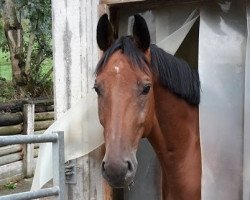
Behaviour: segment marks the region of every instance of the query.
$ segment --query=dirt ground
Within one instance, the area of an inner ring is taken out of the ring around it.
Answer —
[[[27,179],[23,179],[20,181],[16,183],[16,188],[14,189],[9,189],[3,186],[0,186],[0,197],[5,195],[9,195],[10,194],[23,192],[30,191],[31,186],[32,182],[33,179],[31,178]],[[56,198],[52,197],[48,197],[44,198],[40,198],[43,200],[53,200]],[[45,187],[50,187],[52,186],[52,182],[50,182],[46,184]]]

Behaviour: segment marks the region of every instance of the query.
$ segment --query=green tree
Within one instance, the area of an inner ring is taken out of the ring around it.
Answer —
[[[51,4],[50,0],[5,0],[0,2],[1,13],[6,40],[2,39],[0,34],[0,47],[2,51],[10,53],[10,57],[13,75],[13,82],[25,96],[29,95],[33,96],[37,96],[46,90],[47,86],[51,86],[51,80],[50,75],[52,72],[52,66],[46,71],[41,67],[47,60],[51,60],[52,58],[51,19]]]

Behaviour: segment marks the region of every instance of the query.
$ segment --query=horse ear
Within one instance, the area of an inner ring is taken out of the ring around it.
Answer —
[[[102,51],[106,51],[112,44],[114,40],[114,34],[112,26],[108,19],[108,15],[107,14],[103,14],[100,18],[97,25],[97,43],[99,47]]]
[[[134,16],[133,34],[133,36],[135,41],[138,47],[139,48],[143,51],[145,52],[149,47],[150,45],[150,35],[147,24],[144,18],[137,14],[135,15]]]

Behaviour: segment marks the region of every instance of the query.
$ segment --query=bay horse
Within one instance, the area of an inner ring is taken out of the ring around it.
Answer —
[[[94,88],[98,96],[98,112],[100,122],[104,129],[105,149],[105,155],[103,159],[101,168],[103,176],[112,187],[116,188],[127,187],[133,182],[137,167],[137,163],[136,154],[139,142],[141,138],[147,137],[157,155],[161,165],[162,173],[162,196],[164,200],[201,200],[201,154],[200,145],[198,107],[200,99],[200,83],[197,69],[192,69],[186,62],[171,55],[155,45],[150,44],[150,35],[145,19],[139,15],[134,15],[133,36],[125,36],[115,39],[113,29],[106,13],[98,20],[97,31],[97,41],[99,48],[103,51],[103,55],[98,64],[96,70],[96,77]]]

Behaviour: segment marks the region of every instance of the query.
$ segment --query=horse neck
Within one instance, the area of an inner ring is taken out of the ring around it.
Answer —
[[[198,119],[198,106],[192,106],[185,101],[177,97],[164,88],[160,86],[154,89],[155,99],[155,115],[154,124],[148,138],[154,149],[160,161],[162,170],[162,191],[163,199],[184,199],[201,200],[201,158]]]
[[[159,87],[154,88],[155,100],[155,118],[154,125],[150,134],[148,138],[154,149],[161,163],[163,170],[168,164],[170,157],[174,157],[178,160],[184,160],[186,156],[189,152],[190,147],[199,146],[199,129],[198,108],[197,106],[193,106],[189,104],[184,100],[179,98],[161,86],[157,86]]]

